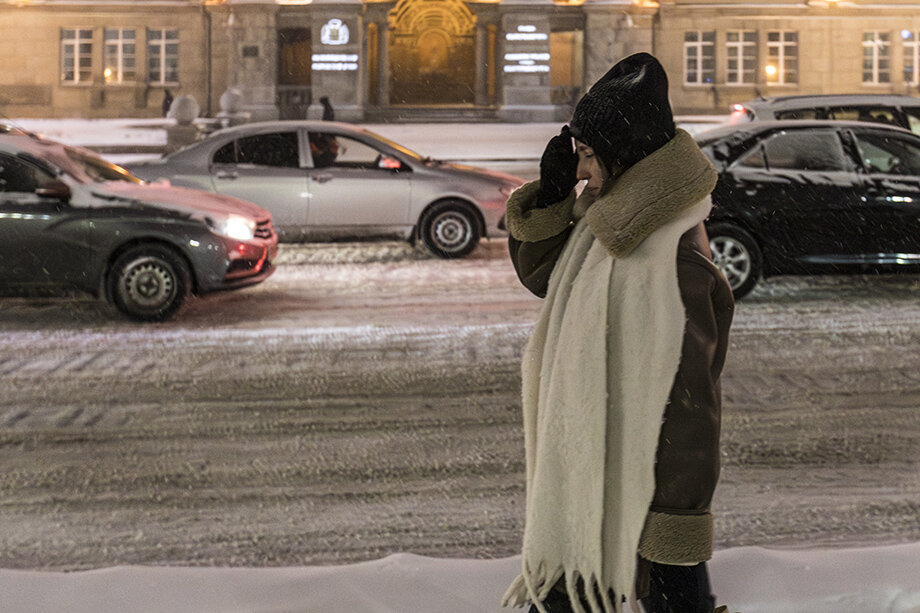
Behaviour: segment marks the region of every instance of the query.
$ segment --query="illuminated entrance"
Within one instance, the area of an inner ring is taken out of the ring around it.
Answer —
[[[466,104],[475,102],[474,86],[475,72],[475,40],[476,18],[461,0],[400,0],[390,13],[388,18],[389,38],[388,54],[390,103],[398,105],[437,105]]]

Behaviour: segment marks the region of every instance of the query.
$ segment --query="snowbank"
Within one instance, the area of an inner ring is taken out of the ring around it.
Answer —
[[[121,567],[71,573],[0,570],[0,609],[5,613],[218,613],[240,612],[391,613],[500,613],[498,601],[519,568],[520,559],[480,560],[432,559],[409,554],[399,554],[375,561],[345,566],[264,569],[228,568]],[[718,601],[744,613],[920,613],[920,543],[883,547],[834,550],[769,550],[758,548],[740,548],[717,552],[710,568]]]

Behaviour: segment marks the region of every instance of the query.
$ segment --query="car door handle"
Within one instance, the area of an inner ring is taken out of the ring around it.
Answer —
[[[316,181],[320,183],[324,183],[332,180],[334,176],[327,174],[320,174],[318,175],[311,175],[311,180]]]
[[[218,171],[215,176],[219,179],[226,179],[233,180],[238,178],[238,173],[234,171]]]

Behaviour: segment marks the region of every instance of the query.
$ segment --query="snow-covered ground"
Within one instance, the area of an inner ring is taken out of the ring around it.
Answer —
[[[409,554],[396,554],[380,560],[345,566],[273,569],[121,567],[67,574],[0,570],[0,611],[7,613],[282,613],[501,613],[499,598],[519,569],[519,557],[496,560],[460,560],[427,558]],[[742,613],[916,613],[920,608],[920,544],[889,547],[842,550],[779,551],[756,548],[741,548],[718,552],[710,566],[717,600]]]
[[[350,565],[271,568],[241,568],[162,566],[118,566],[71,573],[0,569],[0,613],[178,613],[273,612],[346,613],[498,613],[500,596],[518,568],[519,558],[473,559],[430,558],[404,553]],[[920,543],[873,546],[872,539],[855,534],[848,549],[817,547],[803,540],[794,548],[730,547],[717,551],[710,569],[719,602],[743,613],[920,613]],[[916,331],[915,318],[906,305],[914,290],[900,284],[890,289],[898,298],[890,304],[857,300],[851,313],[824,318],[814,311],[832,303],[813,294],[835,295],[833,286],[794,285],[790,292],[781,284],[768,284],[739,307],[738,338],[755,338],[750,331],[769,329],[782,317],[785,330],[799,316],[803,334],[814,333],[816,345],[833,342],[836,336],[866,331],[884,308],[901,318],[884,333],[900,349]],[[512,159],[539,147],[559,126],[540,124],[521,128],[495,145],[494,126],[464,126],[465,139],[449,149],[442,137],[443,126],[378,126],[375,130],[426,153],[447,158]],[[121,323],[112,327],[93,312],[82,312],[67,321],[61,334],[55,331],[53,307],[27,301],[12,302],[4,317],[7,341],[58,344],[74,333],[123,340]],[[338,321],[335,314],[373,283],[356,267],[330,268],[328,287],[305,265],[296,273],[315,286],[316,308],[329,301],[328,309],[312,314],[320,324]],[[72,121],[25,126],[77,144],[111,144],[125,140],[144,142],[158,131],[135,132],[134,123],[127,119],[107,127],[99,123]],[[251,291],[222,297],[229,312],[238,305],[251,308],[265,290],[274,307],[266,317],[290,317],[276,298],[306,301],[292,289],[273,291],[267,283]],[[831,463],[835,453],[865,456],[870,465],[873,449],[857,449],[858,434],[828,442],[828,449],[792,449],[791,454],[827,453]],[[200,333],[213,325],[204,302],[192,307],[188,323],[163,326],[167,334]],[[380,291],[395,278],[407,282],[421,270],[404,261],[383,265],[372,274],[380,277]],[[463,283],[479,286],[479,273],[514,280],[496,257],[483,268],[471,269]],[[853,377],[859,361],[874,354],[854,346],[853,363],[840,365],[839,377]],[[510,294],[503,299],[524,311],[516,318],[530,322],[528,297]],[[433,285],[460,266],[439,262],[430,279]],[[7,480],[0,489],[0,530],[4,529],[3,507],[11,501]],[[414,309],[436,308],[438,299],[419,292]],[[917,440],[912,430],[904,430],[903,442],[916,459]],[[753,413],[738,417],[755,430],[758,424]],[[778,404],[799,389],[776,390]],[[762,491],[752,502],[766,505],[771,493]],[[506,320],[508,314],[495,309],[483,316]],[[492,152],[483,153],[477,143],[493,142]],[[848,293],[872,293],[876,288],[861,287]],[[494,292],[483,280],[482,295]],[[361,310],[357,304],[350,313],[371,314]],[[13,421],[4,421],[1,428],[13,428]],[[420,317],[417,325],[429,325],[429,320]],[[904,360],[917,359],[905,352]],[[26,323],[35,316],[39,324]]]

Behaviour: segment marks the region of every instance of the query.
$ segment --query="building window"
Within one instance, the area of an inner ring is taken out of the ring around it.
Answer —
[[[178,84],[178,51],[179,43],[178,30],[172,29],[147,29],[147,44],[148,82],[155,85]]]
[[[61,81],[67,83],[88,83],[92,81],[92,29],[72,28],[74,29],[61,29]]]
[[[710,84],[714,83],[715,63],[715,31],[686,31],[685,36],[684,48],[685,64],[685,85],[699,85]]]
[[[767,50],[768,56],[765,70],[767,83],[779,85],[794,84],[798,83],[798,31],[769,31],[767,35]]]
[[[756,79],[757,57],[757,33],[753,30],[732,30],[726,32],[726,83],[731,85],[754,84]]]
[[[904,30],[901,33],[903,43],[904,69],[904,82],[913,85],[920,85],[920,32]]]
[[[863,33],[863,83],[871,85],[890,83],[890,36],[889,32],[872,31]]]
[[[105,28],[104,33],[104,75],[106,84],[116,84],[135,81],[136,73],[136,36],[134,28]]]

